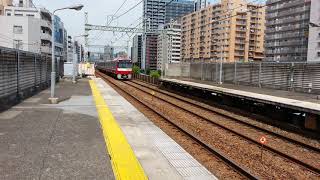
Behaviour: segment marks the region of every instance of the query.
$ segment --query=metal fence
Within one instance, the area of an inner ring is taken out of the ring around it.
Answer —
[[[312,93],[320,92],[320,63],[308,63],[304,62],[292,63],[276,63],[266,62],[264,63],[223,63],[221,69],[220,67],[220,63],[191,63],[171,64],[167,64],[165,68],[165,77],[180,78],[195,80],[209,81],[217,83],[220,83],[220,76],[221,74],[221,83],[253,86],[278,89]]]
[[[50,85],[51,63],[51,56],[42,55],[18,50],[0,47],[0,104],[6,103],[12,101],[26,97],[40,89],[46,88]],[[58,82],[59,76],[62,77],[63,75],[63,61],[61,58],[56,64],[56,73],[57,71],[56,79]]]
[[[152,84],[157,85],[159,84],[159,78],[152,77],[148,75],[140,74],[133,74],[133,78],[136,79]]]

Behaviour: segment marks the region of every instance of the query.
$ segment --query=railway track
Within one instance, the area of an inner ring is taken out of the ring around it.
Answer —
[[[189,99],[161,90],[156,89],[148,86],[141,83],[131,82],[111,82],[112,80],[101,73],[100,76],[112,83],[116,86],[121,89],[146,106],[151,109],[165,119],[169,121],[173,124],[180,130],[184,132],[193,138],[197,143],[201,144],[208,149],[218,156],[226,162],[232,167],[242,174],[251,179],[258,178],[243,167],[243,166],[233,161],[220,151],[216,149],[208,143],[203,141],[198,137],[197,133],[192,132],[174,123],[172,119],[165,114],[158,111],[151,105],[136,97],[127,92],[128,90],[123,89],[118,83],[122,83],[141,92],[152,96],[155,98],[165,102],[176,108],[186,112],[200,119],[202,119],[222,129],[230,132],[235,135],[240,137],[251,143],[255,144],[256,146],[260,146],[259,141],[239,132],[229,128],[228,126],[217,123],[199,113],[194,112],[185,107],[191,106],[195,106],[206,110],[216,114],[215,116],[220,116],[224,118],[228,118],[235,122],[236,121],[243,126],[247,126],[247,128],[251,128],[264,133],[267,133],[267,135],[276,137],[294,145],[303,147],[309,151],[314,151],[319,154],[319,149],[304,143],[281,135],[268,130],[262,128],[239,120],[235,118],[228,115],[215,112],[210,109],[203,107]],[[319,175],[320,174],[319,167],[312,164],[307,163],[293,156],[291,156],[271,146],[267,145],[265,147],[268,151],[297,164],[302,167],[311,171]],[[167,99],[173,98],[177,101],[180,101],[187,104],[187,105],[178,104],[178,105],[169,100]]]
[[[100,72],[96,72],[97,75],[109,83],[116,87],[129,96],[137,101],[142,104],[154,113],[158,115],[167,121],[173,126],[191,139],[198,144],[202,146],[201,147],[206,149],[225,163],[235,171],[245,178],[246,179],[260,179],[259,177],[251,173],[249,170],[238,164],[229,158],[224,154],[218,150],[211,146],[201,141],[201,139],[194,134],[195,133],[189,131],[182,128],[176,124],[174,122],[171,118],[164,114],[156,110],[151,106],[145,102],[134,96],[126,90],[124,89],[112,80],[110,80],[111,78],[104,74]]]
[[[313,151],[317,153],[320,153],[320,148],[317,147],[286,136],[259,126],[250,123],[242,120],[237,117],[233,116],[229,114],[224,111],[220,111],[215,108],[210,107],[207,105],[202,104],[204,103],[195,102],[194,100],[182,97],[182,96],[166,91],[158,89],[156,87],[135,81],[130,81],[130,83],[126,83],[130,85],[131,82],[139,86],[141,86],[150,90],[152,90],[148,92],[154,91],[179,100],[185,102],[185,103],[189,103],[199,108],[202,108],[212,113],[217,114],[224,117],[232,120],[238,123],[260,131],[264,133],[266,133],[266,135],[271,135],[285,140],[291,143],[293,143],[311,151]],[[138,87],[137,87],[135,88],[140,88]]]
[[[239,120],[231,116],[228,116],[225,114],[218,113],[208,108],[205,109],[209,111],[225,118],[229,118],[235,122],[239,123],[262,132],[269,136],[274,136],[278,138],[281,138],[289,143],[294,144],[310,151],[314,151],[316,153],[320,153],[320,149],[290,138],[284,136],[268,130],[262,128]],[[170,101],[165,97],[160,97],[158,96],[156,97],[174,106],[190,113],[209,122],[213,123],[217,126],[233,133],[257,145],[261,145],[258,139],[257,140],[242,133],[234,130],[227,126],[216,122],[198,113],[194,112],[190,110],[189,106],[180,106]],[[200,108],[205,108],[198,104],[184,98],[177,96],[171,94],[166,92],[157,90],[153,88],[148,87],[148,86],[137,83],[127,82],[123,82],[130,86],[138,89],[146,93],[150,94],[154,91],[178,100],[196,106]],[[314,165],[309,164],[291,155],[291,156],[273,147],[268,145],[263,145],[266,149],[300,165],[315,172],[316,173],[320,174],[320,169]],[[142,86],[149,89],[146,90],[138,86]],[[319,164],[320,161],[314,160]],[[306,152],[303,156],[304,156],[308,153]],[[319,156],[320,159],[320,154]]]

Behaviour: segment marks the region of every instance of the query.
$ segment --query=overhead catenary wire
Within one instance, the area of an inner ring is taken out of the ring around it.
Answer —
[[[141,22],[137,25],[133,28],[136,28],[141,24],[145,22],[146,18],[145,19],[143,14],[139,19],[143,18],[141,19],[143,19],[142,22]],[[161,5],[164,6],[161,8],[164,8],[169,5],[176,0],[172,0],[170,1],[169,2],[164,4],[165,5]],[[123,34],[118,40],[122,39],[124,36]],[[128,37],[131,38],[134,33],[133,32],[131,36]],[[127,26],[128,29],[131,25],[128,25],[130,26]]]
[[[118,19],[128,13],[134,9],[144,1],[142,0],[140,1],[136,4],[123,13],[118,16],[117,15],[114,19],[113,17],[112,20],[107,24],[105,25],[109,26],[111,23],[112,22],[117,19]],[[115,16],[117,12],[121,9],[127,0],[124,0],[124,2],[122,4],[114,14],[113,16]],[[101,31],[99,35],[96,36],[92,39],[100,39],[102,34],[103,34],[103,31]],[[97,38],[98,37],[100,38]]]

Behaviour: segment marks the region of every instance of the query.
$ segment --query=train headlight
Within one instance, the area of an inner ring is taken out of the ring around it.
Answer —
[[[117,74],[117,78],[120,79],[121,79],[121,74]]]

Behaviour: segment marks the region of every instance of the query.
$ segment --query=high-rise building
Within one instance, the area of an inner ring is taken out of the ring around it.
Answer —
[[[158,37],[157,56],[157,69],[160,70],[164,70],[164,67],[166,63],[175,63],[180,62],[180,56],[181,36],[181,25],[175,21],[172,21],[172,22],[165,25],[163,29],[164,31],[161,32]]]
[[[74,44],[71,36],[68,36],[68,42],[67,40],[68,44],[67,49],[67,55],[68,53],[67,58],[67,62],[73,62],[74,56],[74,49],[73,51],[74,47]]]
[[[144,0],[144,8],[143,12],[144,12],[143,16],[145,20],[143,26],[148,33],[144,36],[143,42],[144,40],[146,48],[144,62],[141,63],[142,69],[148,69],[155,70],[157,67],[157,42],[158,34],[156,31],[163,26],[166,22],[170,22],[171,19],[175,19],[179,18],[188,13],[192,12],[194,9],[194,5],[193,1],[183,0],[177,0],[173,1],[169,0]]]
[[[194,11],[195,7],[195,3],[193,1],[187,0],[175,0],[171,2],[171,0],[167,0],[167,4],[165,10],[165,23],[170,23],[172,19],[173,20],[177,20],[181,17],[190,13]]]
[[[109,60],[113,60],[114,56],[114,47],[110,46],[111,45],[107,45],[105,46],[104,47],[104,58],[103,59],[108,61]]]
[[[64,27],[63,34],[63,58],[65,62],[68,60],[68,38],[67,31]]]
[[[197,11],[206,7],[207,7],[208,3],[207,0],[196,0],[195,5],[195,10]]]
[[[268,5],[266,11],[266,33],[265,42],[266,56],[265,61],[271,61],[288,62],[297,61],[313,61],[320,60],[320,28],[318,27],[320,23],[320,0],[267,0]]]
[[[259,61],[263,59],[264,55],[264,42],[265,20],[265,9],[264,5],[248,3],[244,0],[222,0],[222,2],[211,5],[205,8],[187,15],[182,18],[181,56],[183,61],[213,61],[222,60],[226,62],[243,61]]]
[[[133,62],[134,63],[141,68],[142,52],[142,35],[136,35],[133,37],[132,52],[132,56],[131,58]]]

